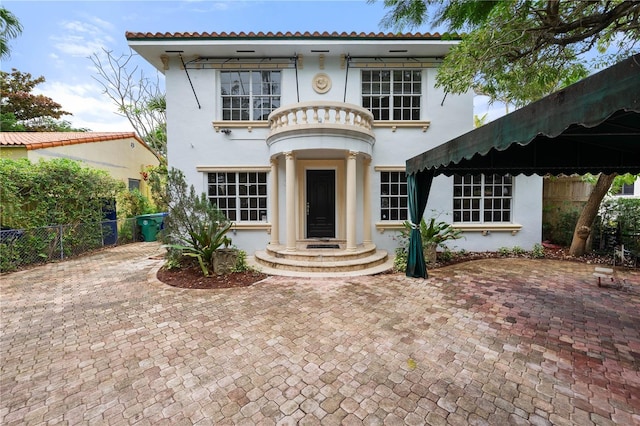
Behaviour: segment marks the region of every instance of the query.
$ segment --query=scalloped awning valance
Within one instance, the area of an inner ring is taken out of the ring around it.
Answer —
[[[434,174],[502,173],[533,175],[558,174],[640,173],[640,53],[546,97],[408,160],[407,165],[407,175],[428,170]]]

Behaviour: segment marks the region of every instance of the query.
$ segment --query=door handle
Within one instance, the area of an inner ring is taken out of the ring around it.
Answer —
[[[306,204],[306,214],[308,217],[310,209],[310,205],[308,201]]]

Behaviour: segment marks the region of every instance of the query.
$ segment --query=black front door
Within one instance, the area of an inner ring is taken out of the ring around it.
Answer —
[[[307,238],[335,238],[335,170],[307,170],[306,175],[307,209]]]

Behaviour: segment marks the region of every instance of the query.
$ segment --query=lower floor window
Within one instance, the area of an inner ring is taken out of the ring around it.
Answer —
[[[128,187],[129,191],[138,190],[140,190],[140,181],[139,179],[135,179],[129,178],[128,181]]]
[[[499,175],[495,174],[489,175],[476,174],[476,175],[454,175],[453,202],[453,216],[454,222],[511,222],[512,218],[513,177],[509,175]]]
[[[228,220],[236,222],[253,221],[267,221],[267,174],[263,172],[215,172],[208,174],[208,198],[213,203],[224,213]]]
[[[381,174],[381,185],[380,189],[381,197],[380,220],[385,221],[404,221],[408,219],[408,210],[407,185],[405,171],[383,171]]]

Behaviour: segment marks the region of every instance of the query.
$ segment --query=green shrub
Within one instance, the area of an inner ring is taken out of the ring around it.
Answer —
[[[169,252],[169,257],[182,255],[193,257],[197,259],[204,275],[208,275],[212,267],[214,252],[227,243],[226,234],[232,225],[215,205],[210,202],[204,193],[197,195],[193,184],[188,189],[183,173],[176,169],[172,169],[168,172],[167,185],[167,195],[168,215],[165,219],[165,227],[162,237]],[[179,253],[171,253],[175,251]]]
[[[251,269],[247,263],[246,258],[247,260],[247,255],[245,251],[241,250],[238,250],[237,260],[234,269],[233,267],[233,272],[243,272],[247,271]]]
[[[430,218],[427,222],[423,217],[419,225],[424,258],[427,265],[436,261],[437,254],[435,250],[438,247],[446,248],[444,242],[461,238],[463,233],[444,221],[436,221],[436,218]],[[410,236],[412,229],[412,224],[408,221],[403,222],[404,228],[400,233],[399,239],[400,243],[399,247],[396,251],[396,257],[398,264],[394,265],[394,269],[400,271],[403,264],[405,270],[408,257],[408,249]],[[399,248],[403,253],[399,254]]]
[[[506,247],[500,247],[498,250],[499,255],[504,257],[508,257],[511,253],[512,252],[510,248]]]
[[[57,159],[32,163],[26,159],[17,160],[0,158],[0,187],[2,191],[0,198],[0,223],[4,226],[19,229],[27,229],[46,226],[85,223],[98,223],[104,219],[103,208],[105,201],[115,199],[118,192],[124,189],[125,184],[109,176],[107,172],[82,166],[80,163],[66,159]]]
[[[526,252],[525,250],[518,246],[514,246],[511,250],[511,253],[514,255],[519,256],[525,254]]]
[[[571,245],[576,225],[581,212],[576,209],[573,210],[563,211],[559,216],[558,222],[553,233],[552,241],[557,244],[567,247]]]
[[[443,262],[447,262],[451,260],[455,257],[455,255],[448,247],[444,247],[442,251],[438,253],[438,260],[442,261]]]
[[[545,257],[544,248],[541,244],[535,244],[530,254],[532,258],[538,259],[543,258]]]
[[[394,271],[398,272],[402,272],[406,271],[407,264],[408,258],[408,252],[406,248],[402,247],[399,247],[395,249],[394,267]]]
[[[146,197],[137,189],[126,191],[121,191],[117,197],[117,203],[119,216],[126,218],[131,218],[139,215],[146,214],[156,213],[156,209],[151,204],[147,197]]]
[[[607,235],[616,235],[619,239],[617,244],[624,244],[626,248],[635,251],[640,251],[640,199],[636,198],[618,197],[614,197],[605,200],[600,207],[600,214],[596,221],[596,232],[602,239]]]

